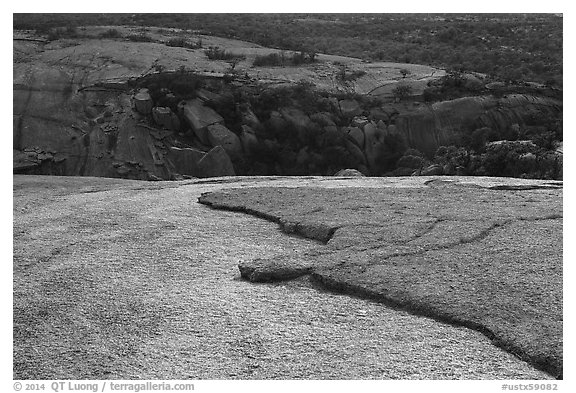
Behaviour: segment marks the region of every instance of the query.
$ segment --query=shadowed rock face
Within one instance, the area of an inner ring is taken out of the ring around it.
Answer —
[[[29,57],[14,63],[13,127],[14,169],[16,173],[112,177],[139,179],[172,179],[177,175],[194,173],[197,177],[209,176],[198,169],[197,162],[190,162],[190,155],[179,149],[173,150],[180,121],[168,108],[154,108],[154,102],[147,89],[133,89],[128,82],[149,70],[149,57],[146,51],[131,53],[136,46],[127,43],[96,40],[88,40],[68,46],[59,41],[47,44],[37,42]],[[14,50],[19,53],[31,44],[15,41]],[[210,175],[225,175],[211,167]],[[207,139],[204,153],[213,147]],[[215,112],[216,120],[210,124],[223,119]],[[224,166],[230,164],[227,156]]]
[[[430,106],[422,107],[417,112],[400,115],[396,121],[396,126],[400,133],[406,137],[409,145],[429,155],[433,155],[439,146],[451,144],[461,136],[463,131],[486,127],[499,131],[504,131],[514,124],[523,125],[530,124],[544,116],[556,116],[562,111],[562,105],[559,101],[547,98],[522,95],[510,95],[500,99],[489,97],[468,97],[436,103]]]
[[[513,94],[500,99],[492,97],[471,97],[410,108],[399,104],[389,113],[382,108],[367,108],[361,100],[331,98],[331,111],[315,112],[296,100],[292,105],[272,109],[267,120],[258,108],[245,108],[232,100],[230,107],[222,108],[222,96],[203,88],[196,90],[197,99],[177,98],[172,92],[160,98],[133,83],[141,76],[149,72],[159,57],[174,70],[184,55],[181,50],[156,43],[134,43],[100,40],[79,40],[75,42],[56,41],[49,44],[14,41],[15,61],[14,66],[13,127],[14,171],[18,173],[119,177],[138,179],[173,179],[181,175],[209,176],[196,170],[198,162],[190,163],[189,157],[174,158],[180,151],[171,148],[193,148],[205,153],[217,146],[223,146],[227,159],[243,168],[234,168],[234,173],[319,173],[330,175],[343,168],[354,168],[365,174],[381,175],[384,171],[379,163],[386,162],[388,136],[400,136],[412,147],[432,156],[440,145],[449,145],[466,133],[483,126],[502,132],[513,125],[530,125],[535,119],[560,113],[562,104],[552,99]],[[258,155],[269,154],[278,160],[259,170]],[[153,73],[146,77],[150,84],[158,84],[166,74]],[[308,68],[304,74],[313,79],[317,76]],[[198,61],[198,54],[188,54],[191,61]],[[206,80],[221,79],[205,75]],[[291,141],[282,140],[288,134]]]

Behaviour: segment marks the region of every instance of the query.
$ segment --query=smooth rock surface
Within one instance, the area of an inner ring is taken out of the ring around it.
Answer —
[[[231,176],[235,176],[234,168],[229,156],[221,146],[216,146],[206,153],[198,163],[199,177],[210,177]]]
[[[209,146],[210,142],[208,135],[207,128],[210,125],[223,122],[224,119],[216,112],[212,109],[203,105],[201,100],[196,99],[185,101],[179,108],[184,117],[188,122],[194,132],[201,142]]]
[[[383,179],[371,178],[342,179],[311,177],[249,177],[170,182],[155,182],[83,177],[14,176],[13,329],[13,379],[454,379],[547,379],[547,375],[493,346],[485,336],[470,329],[443,324],[365,300],[315,289],[303,278],[285,282],[256,285],[239,279],[238,262],[289,254],[300,257],[327,246],[281,233],[275,224],[248,215],[209,209],[195,201],[201,193],[225,189],[268,186],[296,188],[304,186],[337,189],[359,187],[369,194],[377,189],[425,187],[426,178]],[[503,183],[497,179],[489,179],[495,185]]]
[[[383,302],[443,321],[475,329],[487,335],[496,344],[557,377],[563,375],[562,252],[562,182],[497,178],[433,177],[397,181],[377,179],[385,187],[369,192],[361,188],[322,189],[318,188],[283,188],[239,189],[203,195],[199,201],[216,208],[247,212],[279,223],[284,231],[328,243],[324,251],[306,256],[313,261],[312,278],[326,288]],[[406,184],[399,188],[393,184]]]
[[[234,159],[242,156],[242,144],[238,136],[231,131],[222,124],[214,124],[207,127],[207,134],[210,145],[214,147],[221,146],[225,150],[229,157]]]

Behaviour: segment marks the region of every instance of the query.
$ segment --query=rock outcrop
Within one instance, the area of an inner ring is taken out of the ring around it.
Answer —
[[[203,105],[202,101],[195,99],[183,102],[179,105],[179,109],[184,117],[202,144],[210,145],[210,140],[208,134],[208,126],[215,124],[221,123],[225,120],[219,114],[212,109]]]
[[[176,131],[180,128],[180,121],[177,115],[173,113],[171,109],[167,107],[154,107],[152,110],[152,115],[154,120],[157,125],[165,129]]]
[[[176,173],[197,177],[203,177],[198,165],[199,161],[206,155],[206,153],[196,149],[190,148],[183,148],[171,147],[167,156],[174,168]]]
[[[416,148],[431,157],[439,146],[452,144],[456,140],[465,132],[471,132],[476,129],[486,127],[502,132],[514,124],[529,125],[535,122],[539,118],[547,116],[557,116],[562,109],[562,105],[559,101],[549,98],[520,95],[509,95],[502,98],[496,98],[488,96],[468,97],[436,103],[429,106],[422,106],[414,112],[399,115],[395,122],[398,130],[406,139],[410,147]]]
[[[258,259],[241,262],[238,266],[240,271],[241,277],[252,282],[267,282],[282,281],[296,278],[308,274],[312,271],[312,265],[308,262],[292,257],[283,255],[272,259]]]
[[[401,149],[416,148],[431,160],[439,146],[455,144],[479,128],[487,128],[501,133],[510,129],[517,134],[531,132],[545,133],[548,129],[536,123],[538,118],[559,117],[563,104],[550,98],[521,95],[470,97],[424,105],[397,103],[381,104],[359,98],[340,99],[319,94],[277,96],[282,99],[254,100],[254,94],[263,94],[259,82],[226,84],[211,74],[198,75],[184,71],[150,72],[150,62],[159,58],[135,50],[139,44],[112,41],[105,44],[92,40],[71,47],[59,42],[37,48],[26,62],[14,63],[14,106],[13,129],[14,171],[25,173],[171,179],[180,174],[193,175],[189,158],[176,158],[174,149],[195,149],[205,153],[220,145],[225,153],[222,173],[257,174],[307,174],[330,175],[342,168],[354,168],[372,176],[395,172],[393,166]],[[109,59],[118,59],[130,52],[136,57],[129,66]],[[460,163],[444,168],[442,173],[455,174]],[[524,166],[529,169],[532,165],[529,158],[523,158]],[[230,171],[227,165],[230,161],[237,167]],[[174,49],[162,46],[168,55]],[[159,50],[152,45],[146,50]]]
[[[234,159],[242,156],[242,145],[240,140],[237,135],[232,132],[222,124],[217,123],[207,126],[207,136],[210,146],[221,146],[225,150],[229,157]]]
[[[140,114],[147,115],[151,113],[154,105],[153,101],[147,89],[141,89],[134,97],[134,102],[135,108]]]
[[[563,364],[562,261],[562,182],[479,177],[422,179],[408,178],[371,178],[340,180],[350,185],[334,188],[308,187],[286,188],[282,186],[253,188],[245,187],[203,194],[198,201],[214,208],[245,212],[280,224],[281,230],[324,242],[326,247],[297,257],[288,252],[269,260],[242,261],[239,266],[242,277],[252,281],[266,281],[292,277],[309,272],[314,282],[327,289],[378,301],[453,324],[477,330],[485,334],[497,345],[556,377],[561,377]]]
[[[343,100],[339,101],[339,106],[341,114],[345,117],[352,118],[352,117],[360,115],[362,113],[362,109],[359,103],[355,100]]]
[[[203,156],[198,163],[199,177],[208,177],[231,176],[235,175],[234,167],[229,157],[224,149],[220,146],[216,146]]]
[[[354,169],[343,169],[339,171],[333,176],[340,177],[365,177],[365,175],[359,171]]]

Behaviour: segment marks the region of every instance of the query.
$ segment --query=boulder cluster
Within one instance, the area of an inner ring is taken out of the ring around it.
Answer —
[[[349,94],[325,94],[301,83],[276,87],[228,83],[220,78],[205,79],[192,75],[177,73],[155,74],[134,84],[111,88],[102,85],[83,87],[71,83],[60,74],[42,73],[51,82],[51,90],[44,90],[44,85],[19,85],[15,88],[14,125],[14,172],[19,173],[116,177],[150,180],[241,175],[333,175],[346,168],[366,176],[397,175],[447,175],[472,174],[483,165],[450,156],[439,161],[434,158],[437,148],[457,144],[460,139],[480,129],[478,140],[483,143],[484,134],[508,132],[546,132],[546,127],[530,125],[543,117],[557,117],[562,104],[552,99],[520,95],[504,97],[469,97],[426,105],[421,103],[385,103]],[[524,167],[531,173],[533,167],[544,173],[538,151],[520,151],[522,165],[507,169],[508,173],[521,175]],[[492,154],[488,151],[488,161],[505,155],[501,151]],[[499,167],[487,165],[487,174],[497,173]],[[555,173],[557,164],[551,163],[548,172]],[[417,154],[405,153],[411,148],[418,150]]]
[[[242,146],[239,138],[224,125],[224,119],[219,114],[209,107],[205,106],[203,100],[196,98],[178,103],[178,114],[174,113],[170,107],[156,106],[147,88],[141,88],[133,97],[134,109],[140,114],[152,118],[155,127],[172,132],[178,132],[182,129],[181,118],[192,133],[197,147],[188,147],[166,146],[167,153],[165,157],[177,174],[194,177],[206,177],[229,176],[235,175],[234,167],[230,157],[235,159],[242,157]],[[166,95],[175,97],[171,92]]]

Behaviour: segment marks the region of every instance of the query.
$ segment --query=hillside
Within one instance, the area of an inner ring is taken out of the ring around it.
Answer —
[[[562,177],[562,157],[557,148],[562,136],[562,103],[557,90],[535,84],[501,84],[479,74],[448,73],[430,66],[366,61],[339,56],[305,52],[287,52],[233,39],[214,37],[180,29],[91,26],[44,35],[31,31],[14,31],[14,167],[16,173],[99,176],[154,180],[234,174],[247,175],[331,175],[344,168],[356,168],[366,175],[453,174],[520,176],[557,179]],[[503,145],[485,144],[503,139],[520,141]],[[436,154],[441,146],[448,146],[447,154]]]
[[[89,25],[127,25],[145,28],[149,26],[186,29],[227,38],[234,38],[257,43],[264,46],[297,51],[305,50],[364,59],[368,61],[383,61],[432,65],[436,67],[494,75],[501,80],[532,81],[562,87],[563,17],[558,14],[328,14],[136,14],[14,14],[14,27],[20,29],[37,29],[46,33],[51,28],[58,27],[66,29]]]

